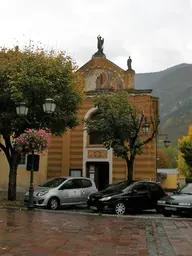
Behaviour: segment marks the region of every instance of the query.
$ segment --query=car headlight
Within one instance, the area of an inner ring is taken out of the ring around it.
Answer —
[[[190,206],[192,204],[190,203],[179,203],[179,206]]]
[[[158,203],[161,204],[165,204],[165,201],[159,200]]]
[[[38,193],[37,192],[37,196],[43,196],[49,192],[50,191],[42,191]]]
[[[111,197],[106,197],[99,199],[99,201],[107,201],[111,199]]]

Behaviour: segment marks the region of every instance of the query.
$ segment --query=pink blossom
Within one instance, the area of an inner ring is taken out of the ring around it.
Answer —
[[[23,134],[22,134],[16,139],[16,143],[19,147],[23,147],[27,148],[28,151],[35,151],[39,153],[41,153],[48,148],[49,143],[50,139],[50,132],[47,128],[46,130],[41,129],[37,130],[33,129],[26,129]]]

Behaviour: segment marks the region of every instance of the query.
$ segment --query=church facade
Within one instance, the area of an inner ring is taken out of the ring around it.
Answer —
[[[48,153],[47,166],[47,177],[49,178],[62,175],[65,176],[85,176],[94,179],[98,188],[102,189],[108,184],[119,182],[127,178],[127,169],[125,160],[115,157],[112,149],[107,150],[101,145],[87,134],[83,121],[91,117],[96,110],[93,105],[93,99],[95,95],[104,91],[117,90],[128,90],[130,94],[129,102],[134,104],[143,111],[147,120],[153,119],[155,122],[158,118],[159,114],[159,102],[158,98],[152,96],[152,90],[135,90],[135,72],[132,68],[132,61],[130,57],[127,62],[128,69],[124,70],[106,58],[105,54],[103,52],[103,47],[104,39],[99,36],[97,45],[98,51],[93,55],[91,60],[84,65],[77,71],[83,76],[84,82],[84,99],[79,111],[78,118],[80,122],[79,126],[72,130],[68,130],[61,138],[53,135]],[[143,154],[136,156],[134,167],[134,179],[137,180],[143,179],[148,180],[156,180],[156,137],[152,141],[144,146],[143,150]],[[149,136],[151,131],[149,130]]]

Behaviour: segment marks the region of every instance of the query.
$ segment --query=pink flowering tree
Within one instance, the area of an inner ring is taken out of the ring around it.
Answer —
[[[42,153],[44,151],[48,148],[49,141],[50,135],[49,130],[45,130],[41,129],[37,130],[33,129],[26,129],[16,140],[16,147],[18,151],[27,153],[32,152]]]

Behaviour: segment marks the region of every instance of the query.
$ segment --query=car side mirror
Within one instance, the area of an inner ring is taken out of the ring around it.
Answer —
[[[135,189],[131,191],[134,193],[135,195],[138,191]]]

